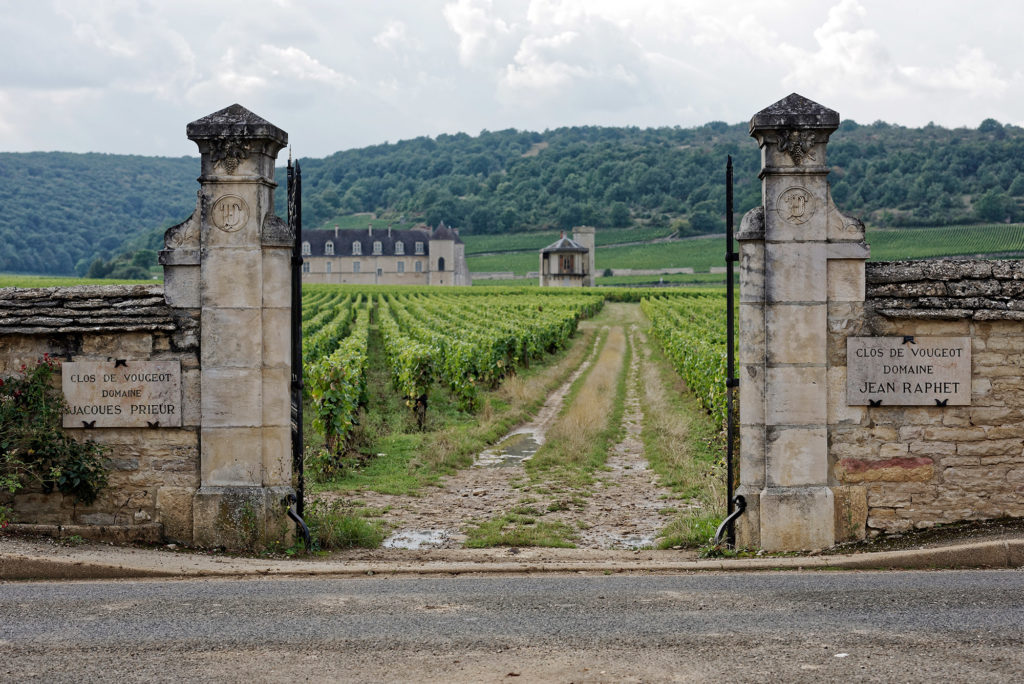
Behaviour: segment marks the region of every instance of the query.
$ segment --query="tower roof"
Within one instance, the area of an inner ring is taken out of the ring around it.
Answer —
[[[543,254],[558,252],[570,252],[587,253],[589,250],[575,241],[563,235],[560,239],[540,251]]]
[[[451,240],[461,242],[457,233],[442,221],[441,221],[432,233],[431,238],[433,240]]]

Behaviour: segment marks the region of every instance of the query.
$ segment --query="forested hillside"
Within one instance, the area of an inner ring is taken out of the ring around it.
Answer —
[[[539,133],[513,130],[427,137],[340,152],[323,159],[301,159],[304,183],[304,221],[307,229],[364,225],[371,217],[398,224],[445,221],[468,234],[496,234],[591,224],[600,227],[672,227],[684,235],[715,232],[724,225],[724,167],[726,154],[733,154],[736,165],[736,209],[741,212],[760,201],[759,153],[744,124],[713,123],[696,128],[638,128],[570,127]],[[108,260],[127,249],[158,248],[162,229],[187,217],[195,202],[197,160],[94,154],[42,153],[1,153],[0,158],[0,271],[84,274],[99,256]],[[987,120],[977,129],[907,128],[878,122],[863,126],[847,119],[833,136],[829,149],[833,194],[840,208],[877,226],[905,226],[1024,220],[1024,129]],[[283,170],[279,170],[278,212],[284,212]]]

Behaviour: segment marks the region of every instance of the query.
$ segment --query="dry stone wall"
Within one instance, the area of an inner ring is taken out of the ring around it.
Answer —
[[[22,289],[0,288],[0,377],[17,373],[23,365],[35,364],[46,355],[62,361],[179,361],[181,369],[181,427],[82,429],[69,431],[79,439],[89,438],[107,447],[110,465],[109,485],[92,505],[84,506],[57,492],[45,494],[36,486],[0,501],[13,506],[16,521],[23,524],[90,526],[95,536],[157,539],[161,536],[186,541],[192,538],[192,499],[200,483],[199,438],[199,310],[171,308],[165,302],[161,285]],[[117,536],[111,532],[110,525],[122,529]]]
[[[830,365],[845,377],[847,335],[969,337],[971,346],[971,402],[969,406],[879,407],[840,407],[830,417],[830,464],[837,489],[865,499],[867,533],[894,532],[963,520],[1024,516],[1024,300],[1024,261],[942,260],[866,263],[866,295],[862,311],[851,309],[830,311]]]

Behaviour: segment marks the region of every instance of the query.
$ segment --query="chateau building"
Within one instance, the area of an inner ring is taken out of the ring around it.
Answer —
[[[425,226],[404,230],[383,229],[351,230],[322,230],[303,232],[303,283],[325,283],[411,285],[472,285],[465,257],[465,246],[456,231],[442,222],[432,231]]]
[[[542,249],[540,253],[539,286],[580,287],[594,285],[595,254],[595,231],[593,227],[581,226],[573,229],[573,239],[569,238],[563,233],[558,241]]]

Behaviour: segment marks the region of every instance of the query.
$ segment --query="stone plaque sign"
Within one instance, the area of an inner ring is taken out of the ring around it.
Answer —
[[[155,361],[88,361],[66,362],[62,364],[62,389],[69,408],[63,419],[64,428],[157,427],[179,427],[181,423],[181,380],[180,359]]]
[[[847,337],[847,404],[878,406],[938,406],[971,405],[971,341],[969,337],[907,337]]]

